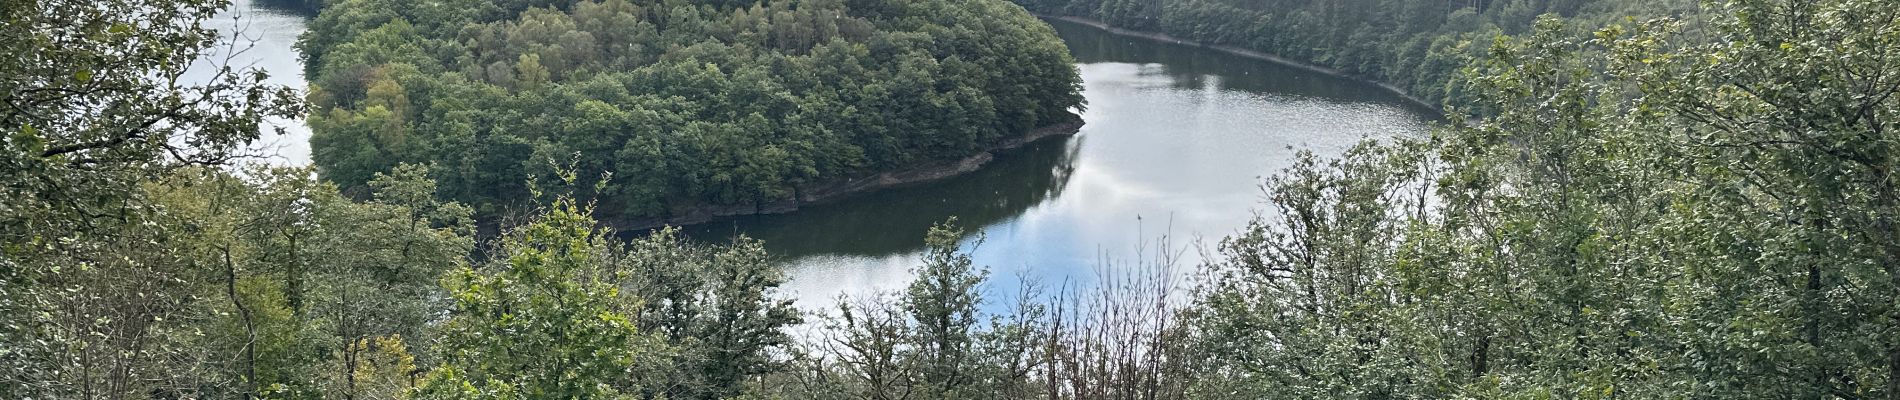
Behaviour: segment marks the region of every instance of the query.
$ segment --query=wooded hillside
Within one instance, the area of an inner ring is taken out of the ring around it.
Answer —
[[[751,2],[630,0],[413,2],[382,0],[348,0],[328,4],[300,42],[312,82],[313,159],[324,176],[349,189],[400,163],[431,164],[446,196],[491,214],[526,199],[528,177],[550,178],[556,167],[572,167],[590,183],[611,172],[601,199],[606,212],[631,216],[663,216],[676,206],[744,204],[791,198],[801,185],[977,154],[1011,136],[1070,121],[1082,101],[1073,62],[1050,28],[1002,0],[796,1]]]

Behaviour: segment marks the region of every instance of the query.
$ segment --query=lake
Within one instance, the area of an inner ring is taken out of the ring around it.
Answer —
[[[804,309],[827,307],[838,296],[902,289],[921,255],[925,231],[933,224],[955,216],[970,234],[962,244],[993,275],[987,290],[1007,298],[1029,280],[1047,286],[1089,287],[1097,278],[1136,272],[1182,276],[1189,273],[1216,241],[1243,228],[1262,205],[1261,179],[1289,165],[1297,148],[1335,156],[1365,138],[1424,134],[1435,114],[1371,84],[1202,48],[1115,35],[1085,25],[1051,20],[1077,59],[1089,108],[1082,115],[1087,123],[1075,137],[1040,142],[1005,154],[980,171],[947,180],[863,195],[780,215],[733,218],[687,228],[689,236],[719,242],[739,233],[760,239],[782,261],[791,279],[786,287]],[[294,43],[308,16],[292,8],[239,0],[216,28],[239,34],[233,65],[252,65],[273,72],[272,83],[305,88]],[[300,121],[270,121],[284,133],[267,132],[259,144],[273,164],[302,165],[309,163],[308,128]],[[1165,256],[1176,261],[1169,271],[1155,271],[1148,261]]]
[[[979,172],[938,182],[869,194],[781,215],[739,217],[688,228],[690,235],[705,240],[722,240],[738,233],[762,240],[773,254],[782,258],[792,279],[787,286],[803,308],[826,307],[839,295],[903,289],[922,253],[925,232],[932,224],[955,216],[971,235],[962,242],[976,263],[991,269],[991,295],[1013,296],[1026,280],[1047,287],[1089,287],[1097,278],[1141,274],[1188,275],[1220,238],[1240,230],[1263,205],[1262,179],[1290,165],[1297,148],[1336,156],[1365,138],[1425,134],[1435,112],[1368,83],[1203,48],[1116,35],[1082,24],[1050,20],[1076,57],[1088,104],[1084,126],[1076,137],[1041,142],[1003,155]],[[1153,259],[1173,258],[1173,268],[1156,272]]]
[[[299,53],[294,46],[298,38],[306,29],[306,22],[315,16],[293,4],[279,4],[266,0],[234,0],[232,6],[205,22],[206,26],[223,34],[227,42],[210,50],[187,70],[186,78],[200,82],[209,81],[218,67],[228,65],[234,70],[254,68],[269,72],[268,83],[297,89],[300,93],[307,89]],[[269,118],[258,139],[247,152],[258,157],[249,161],[285,166],[301,166],[310,164],[310,127],[300,119]]]

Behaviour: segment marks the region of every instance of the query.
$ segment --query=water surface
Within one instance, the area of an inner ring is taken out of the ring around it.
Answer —
[[[1201,257],[1195,242],[1211,243],[1240,229],[1262,205],[1261,179],[1291,164],[1296,147],[1334,156],[1367,137],[1421,134],[1433,117],[1430,111],[1370,84],[1196,47],[1114,35],[1083,25],[1051,20],[1077,59],[1089,108],[1082,114],[1087,124],[1076,137],[1046,141],[1004,155],[979,172],[949,180],[866,195],[781,215],[742,217],[689,228],[690,234],[710,241],[741,234],[764,240],[770,251],[783,259],[793,280],[787,285],[804,308],[825,307],[838,295],[902,289],[918,261],[927,227],[954,216],[972,234],[963,241],[977,263],[992,270],[991,292],[1012,295],[1026,278],[1050,286],[1087,286],[1096,277],[1163,253],[1181,255],[1177,272],[1188,273]]]
[[[292,88],[301,93],[307,88],[299,53],[294,46],[297,39],[306,29],[306,22],[314,15],[291,2],[273,2],[269,0],[235,0],[231,6],[206,22],[206,26],[223,34],[226,42],[210,50],[187,71],[186,78],[202,84],[212,79],[218,67],[227,65],[235,71],[251,68],[269,73],[267,83]],[[310,164],[309,127],[302,119],[269,118],[261,128],[260,139],[253,144],[247,153],[256,156],[248,161],[287,166],[301,166]]]

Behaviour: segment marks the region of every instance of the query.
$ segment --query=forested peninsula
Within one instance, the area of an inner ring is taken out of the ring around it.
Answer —
[[[934,0],[872,1],[807,0],[766,2],[649,0],[505,1],[455,0],[423,3],[383,0],[348,0],[327,4],[299,43],[313,87],[310,95],[313,159],[324,177],[346,188],[363,187],[375,174],[405,163],[430,165],[444,197],[473,205],[479,214],[494,215],[528,203],[531,178],[552,179],[560,171],[581,176],[581,184],[598,185],[602,214],[662,221],[702,218],[711,213],[749,213],[908,180],[941,177],[979,166],[989,151],[1051,134],[1074,132],[1083,101],[1074,62],[1052,30],[1016,6],[1000,0],[962,1]]]

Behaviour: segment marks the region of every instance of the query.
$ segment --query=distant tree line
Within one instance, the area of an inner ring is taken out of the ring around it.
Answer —
[[[1688,0],[1126,0],[1012,0],[1034,12],[1049,15],[1091,18],[1120,28],[1163,33],[1205,43],[1242,47],[1340,71],[1353,76],[1389,84],[1435,106],[1466,101],[1461,72],[1467,59],[1482,56],[1491,39],[1499,34],[1528,34],[1539,15],[1554,14],[1590,27],[1624,22],[1626,18],[1670,17],[1698,12],[1698,2]]]
[[[346,188],[362,187],[374,175],[401,163],[431,163],[444,195],[490,216],[526,198],[528,176],[551,176],[555,165],[573,166],[591,181],[612,173],[599,197],[604,212],[629,216],[665,216],[675,208],[705,205],[747,205],[792,198],[804,185],[973,155],[1007,138],[1072,120],[1082,101],[1076,69],[1052,29],[1004,1],[901,0],[897,1],[792,0],[763,2],[655,0],[516,1],[456,0],[423,3],[381,0],[345,0],[327,4],[300,42],[313,88],[310,96],[313,158],[323,176]]]

